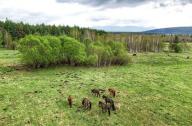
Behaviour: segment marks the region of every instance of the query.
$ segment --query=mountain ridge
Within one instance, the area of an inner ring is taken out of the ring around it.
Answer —
[[[188,26],[190,27],[173,27],[163,28],[148,30],[143,32],[143,33],[156,34],[175,34],[188,35],[192,35],[192,26]]]

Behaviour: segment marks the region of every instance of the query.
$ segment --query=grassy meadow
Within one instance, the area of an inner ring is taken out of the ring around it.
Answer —
[[[25,126],[23,125],[34,126],[44,125],[51,126],[132,126],[139,126],[143,125],[150,126],[165,126],[169,125],[178,126],[192,126],[192,57],[189,59],[185,58],[192,55],[190,52],[176,54],[171,52],[168,56],[166,53],[147,53],[139,54],[135,57],[133,57],[133,63],[126,66],[119,66],[95,68],[96,67],[77,67],[61,66],[35,70],[23,69],[25,68],[17,69],[17,66],[22,66],[20,59],[20,54],[16,51],[0,49],[0,126]],[[121,108],[115,113],[113,111],[110,117],[106,113],[102,113],[97,104],[100,99],[94,96],[92,96],[90,90],[93,88],[100,88],[105,89],[110,88],[114,88],[119,92],[114,100],[120,102]],[[89,97],[93,103],[93,107],[91,111],[86,111],[78,108],[81,104],[82,97]],[[73,108],[69,108],[66,101],[68,95],[72,95],[74,98],[74,104]]]

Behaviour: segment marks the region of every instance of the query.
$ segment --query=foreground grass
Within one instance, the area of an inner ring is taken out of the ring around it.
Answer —
[[[189,55],[188,53],[166,55],[165,53],[156,54],[140,54],[133,59],[133,64],[127,66],[117,67],[95,68],[73,67],[57,67],[45,69],[29,71],[25,70],[17,70],[10,68],[10,64],[15,64],[20,65],[19,58],[20,57],[17,51],[0,50],[0,121],[0,125],[52,125],[58,126],[56,125],[98,126],[106,126],[117,125],[121,126],[136,125],[151,125],[155,126],[162,125],[183,125],[188,126],[192,125],[192,75],[192,60],[185,57]],[[90,89],[99,87],[105,89],[112,87],[118,90],[119,92],[115,100],[121,102],[121,109],[114,113],[109,117],[105,114],[101,113],[97,106],[97,102],[101,99],[91,96]],[[90,111],[76,110],[81,104],[82,97],[89,97],[93,103],[93,109]],[[71,109],[67,106],[66,99],[68,95],[72,95],[75,99],[75,106]]]

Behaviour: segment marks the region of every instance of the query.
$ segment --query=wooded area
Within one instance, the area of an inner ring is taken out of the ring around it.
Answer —
[[[174,41],[175,35],[165,35],[155,34],[131,33],[109,33],[101,30],[97,30],[88,28],[81,28],[76,26],[72,27],[66,26],[62,26],[48,25],[42,24],[34,25],[26,24],[22,22],[16,23],[10,20],[5,20],[7,21],[0,21],[0,45],[3,47],[11,49],[15,49],[19,39],[31,34],[40,35],[48,35],[57,36],[66,35],[75,39],[81,42],[89,41],[96,42],[121,42],[125,44],[127,48],[128,51],[133,53],[142,52],[159,52],[163,50],[165,42],[173,43]],[[180,42],[190,42],[192,41],[192,37],[188,35],[179,35],[179,38],[178,38]]]

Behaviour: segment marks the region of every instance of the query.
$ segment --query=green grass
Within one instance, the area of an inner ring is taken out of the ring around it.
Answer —
[[[163,126],[167,125],[190,126],[192,125],[192,59],[186,59],[187,56],[192,54],[192,53],[172,54],[168,55],[163,53],[156,54],[152,53],[139,54],[137,57],[133,57],[133,64],[126,66],[122,66],[99,68],[69,67],[53,67],[48,69],[30,70],[16,70],[8,66],[13,65],[20,65],[20,54],[16,51],[4,50],[0,49],[0,126],[14,125],[18,126],[27,125],[33,125],[68,126],[66,125],[75,126],[138,126],[142,125]],[[91,96],[90,89],[99,87],[105,89],[112,87],[119,91],[115,100],[121,102],[121,109],[117,111],[117,113],[112,112],[111,118],[101,112],[97,106],[97,102],[101,99]],[[81,105],[81,101],[83,97],[89,97],[93,103],[93,109],[90,111],[81,110],[77,112],[77,108]],[[71,110],[67,105],[66,100],[68,95],[72,95],[75,99],[75,104]]]
[[[12,66],[16,64],[20,63],[20,55],[18,51],[10,50],[8,50],[0,48],[0,67],[5,66]]]

